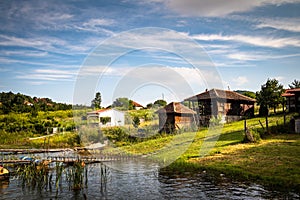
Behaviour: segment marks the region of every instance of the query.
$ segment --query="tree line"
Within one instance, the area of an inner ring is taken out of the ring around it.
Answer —
[[[134,110],[136,106],[133,100],[129,99],[126,97],[118,97],[120,98],[116,98],[111,105],[106,108],[116,108],[120,110]],[[91,107],[95,109],[95,110],[103,108],[102,107],[101,105],[102,101],[102,97],[100,92],[98,92],[95,94],[95,98],[91,101]],[[157,99],[154,103],[150,103],[146,105],[147,109],[154,108],[162,107],[166,105],[168,103],[164,100],[160,99],[158,101]]]
[[[32,97],[22,94],[18,93],[16,94],[12,92],[4,92],[0,93],[0,114],[7,114],[12,112],[15,113],[27,113],[31,112],[34,115],[36,115],[38,111],[48,111],[67,110],[72,109],[72,105],[63,103],[57,103],[48,98],[44,98]]]

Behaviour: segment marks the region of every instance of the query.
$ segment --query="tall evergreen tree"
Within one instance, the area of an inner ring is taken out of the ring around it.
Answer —
[[[260,104],[260,115],[266,116],[266,120],[267,132],[268,130],[268,120],[269,108],[273,108],[274,109],[274,113],[276,113],[276,108],[277,108],[279,104],[283,102],[283,97],[280,95],[284,92],[283,85],[279,84],[279,81],[275,79],[268,79],[266,83],[265,84],[261,86],[261,90],[258,92],[256,94],[257,102],[259,106]]]
[[[101,93],[99,92],[97,92],[94,99],[92,101],[92,107],[94,107],[96,109],[100,109],[101,107],[102,98],[101,97]]]
[[[289,84],[290,89],[300,88],[300,81],[299,81],[295,79],[291,84]]]

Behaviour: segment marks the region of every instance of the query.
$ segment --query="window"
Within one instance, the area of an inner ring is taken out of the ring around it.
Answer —
[[[108,123],[109,122],[111,122],[111,117],[100,117],[100,122],[104,125]]]

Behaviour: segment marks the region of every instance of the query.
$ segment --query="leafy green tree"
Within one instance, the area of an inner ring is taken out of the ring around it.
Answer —
[[[295,79],[291,84],[289,84],[290,89],[300,88],[300,81],[299,81]]]
[[[283,101],[283,97],[280,95],[284,92],[283,85],[278,83],[280,82],[279,81],[275,79],[268,79],[266,83],[267,84],[262,85],[261,87],[261,91],[260,91],[256,93],[257,101],[258,105],[266,106],[268,108],[266,109],[272,108],[274,109],[274,113],[276,113],[276,109],[280,103],[281,104]]]
[[[147,109],[151,109],[153,106],[153,104],[151,103],[149,103],[146,105]]]
[[[167,102],[165,100],[161,99],[157,100],[152,104],[159,106],[159,107],[163,107],[167,105]]]
[[[5,114],[12,113],[10,112],[21,113],[30,113],[34,109],[37,111],[49,111],[64,110],[68,110],[72,108],[72,105],[65,104],[61,103],[57,103],[48,98],[39,98],[35,97],[33,98],[29,96],[25,95],[19,93],[15,94],[11,92],[3,92],[1,93],[0,94],[0,113]]]
[[[92,101],[92,107],[94,107],[96,109],[100,109],[101,107],[102,98],[101,97],[101,93],[99,92],[97,92],[94,99]]]
[[[234,91],[240,94],[244,95],[251,98],[256,99],[256,93],[251,91],[243,90],[236,90],[238,91]]]
[[[129,99],[125,97],[120,97],[122,98],[118,98],[113,102],[112,107],[115,108],[119,108],[121,110],[128,110],[129,108]]]
[[[128,109],[130,110],[134,110],[135,109],[135,105],[133,104],[133,100],[129,100]]]
[[[260,115],[262,115],[266,116],[266,124],[267,132],[269,131],[268,128],[268,120],[269,108],[273,108],[274,109],[274,113],[276,113],[276,108],[279,104],[283,102],[283,97],[280,95],[284,92],[283,85],[279,84],[279,81],[275,79],[268,79],[266,83],[261,86],[261,90],[260,91],[256,93],[256,97],[258,105],[260,105],[261,109],[260,110]]]
[[[140,120],[138,116],[134,116],[132,122],[132,123],[135,128],[139,128],[138,127],[140,124]]]

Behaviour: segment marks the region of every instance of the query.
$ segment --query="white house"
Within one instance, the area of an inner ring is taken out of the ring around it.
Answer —
[[[93,118],[96,119],[96,123],[99,123],[99,126],[102,127],[122,126],[124,126],[125,122],[125,113],[121,111],[119,111],[115,109],[101,109],[103,110],[99,110],[87,113],[87,117],[88,121],[93,121],[89,119]]]

